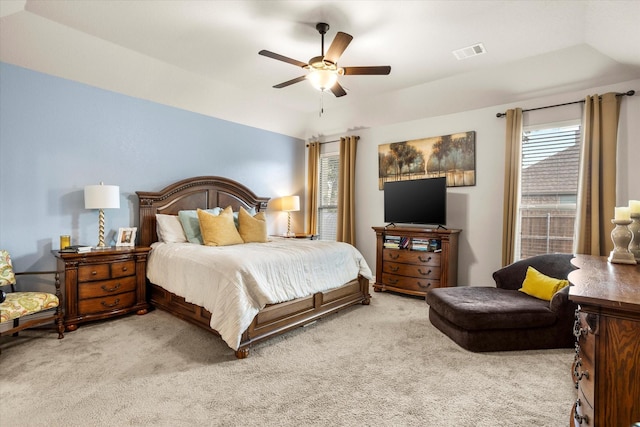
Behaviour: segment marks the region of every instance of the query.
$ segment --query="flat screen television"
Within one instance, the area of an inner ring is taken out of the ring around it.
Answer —
[[[446,208],[447,190],[445,177],[398,181],[392,181],[384,183],[384,221],[388,223],[434,225],[442,226],[446,225]]]

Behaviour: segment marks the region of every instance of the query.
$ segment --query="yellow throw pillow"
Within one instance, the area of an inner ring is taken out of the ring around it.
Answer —
[[[263,243],[268,241],[266,217],[264,212],[258,212],[255,216],[251,216],[244,208],[240,207],[238,218],[239,222],[239,233],[245,243],[256,242]]]
[[[530,265],[527,270],[526,276],[521,288],[518,290],[536,298],[537,298],[549,301],[557,291],[565,287],[569,284],[567,280],[558,279],[547,276],[541,273],[532,267]]]
[[[234,224],[232,208],[228,207],[218,215],[214,215],[198,208],[197,213],[204,245],[211,246],[224,246],[244,243]]]

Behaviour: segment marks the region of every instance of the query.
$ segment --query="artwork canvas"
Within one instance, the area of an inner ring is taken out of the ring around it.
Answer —
[[[461,133],[392,143],[379,145],[378,151],[379,171],[379,189],[383,190],[385,182],[391,181],[446,177],[448,187],[471,186],[476,185],[475,166],[475,131]]]

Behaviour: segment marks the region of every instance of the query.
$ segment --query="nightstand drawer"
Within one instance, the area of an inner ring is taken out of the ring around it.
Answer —
[[[126,261],[122,262],[116,262],[111,265],[111,277],[114,278],[129,276],[135,275],[136,271],[135,270],[135,261]]]
[[[92,314],[101,312],[114,311],[127,308],[133,306],[135,299],[135,292],[129,292],[105,297],[82,300],[78,302],[78,311],[80,315]]]
[[[90,265],[82,265],[78,267],[78,281],[81,282],[109,279],[111,278],[110,273],[110,264],[92,264]]]
[[[426,292],[434,288],[440,287],[440,281],[426,278],[422,279],[383,273],[382,278],[382,285],[413,291]]]
[[[78,296],[79,300],[116,294],[133,291],[136,287],[136,276],[130,276],[111,280],[82,283],[78,285]]]

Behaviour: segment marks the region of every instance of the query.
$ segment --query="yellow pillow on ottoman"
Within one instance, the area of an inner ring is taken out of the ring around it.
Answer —
[[[238,218],[239,222],[239,233],[245,243],[255,242],[262,243],[267,242],[268,240],[266,217],[264,212],[258,212],[255,216],[251,216],[244,208],[240,207]]]
[[[549,301],[557,291],[565,287],[569,284],[567,280],[558,279],[547,276],[541,273],[532,267],[530,265],[527,270],[526,276],[521,288],[518,290],[536,298],[537,298]]]
[[[244,243],[234,224],[232,208],[228,207],[218,215],[214,215],[198,208],[197,213],[200,226],[201,232],[204,244],[210,246],[221,246],[239,244]]]

